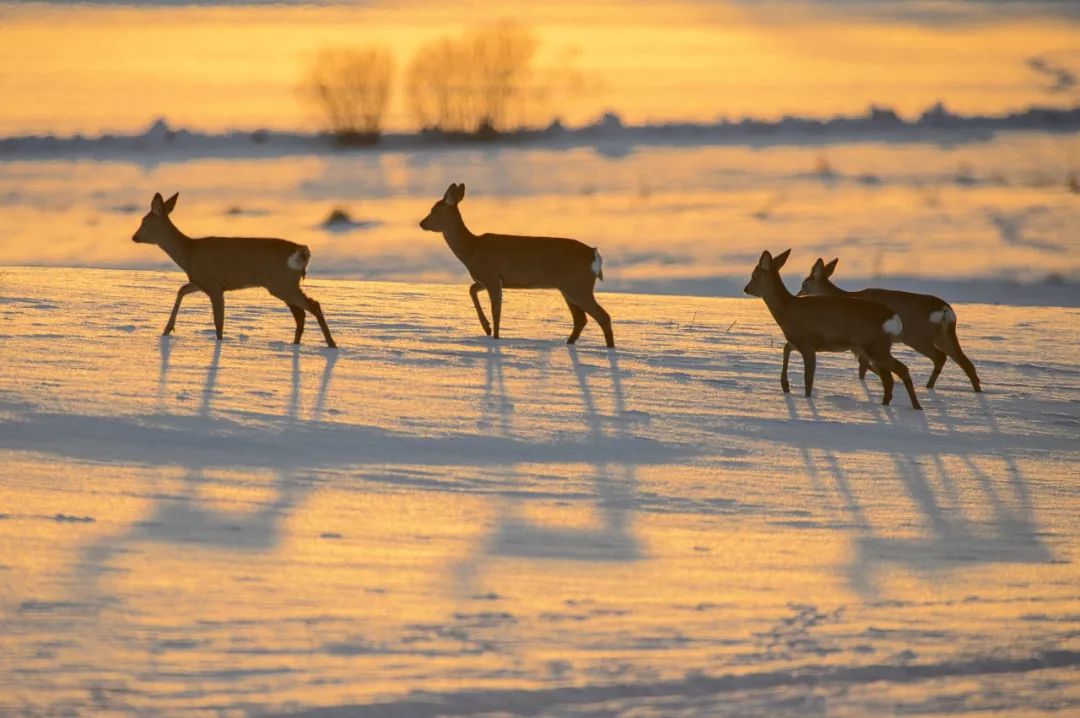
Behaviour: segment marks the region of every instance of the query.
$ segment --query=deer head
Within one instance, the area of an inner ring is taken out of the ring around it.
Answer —
[[[818,258],[812,268],[809,275],[805,278],[798,293],[799,296],[829,295],[833,287],[829,279],[832,275],[838,262],[838,258],[834,259],[826,265],[821,258]]]
[[[774,282],[780,282],[779,272],[789,257],[791,250],[788,249],[774,258],[767,250],[763,252],[753,271],[750,281],[744,289],[744,293],[755,296],[764,297],[770,286],[775,286]]]
[[[178,196],[178,192],[164,201],[160,193],[156,193],[152,199],[150,212],[145,215],[138,229],[132,237],[132,242],[141,243],[159,244],[166,238],[176,231],[168,217],[175,206]]]
[[[451,184],[446,191],[443,198],[435,203],[428,214],[420,223],[420,227],[425,230],[435,232],[441,232],[453,229],[460,224],[460,213],[456,206],[464,197],[466,187],[462,184]]]

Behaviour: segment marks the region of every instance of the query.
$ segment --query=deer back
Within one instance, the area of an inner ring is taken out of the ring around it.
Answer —
[[[808,344],[825,351],[846,351],[863,346],[899,332],[900,323],[895,321],[896,312],[877,302],[841,296],[805,296],[792,298],[782,315],[777,320],[786,338],[796,346]]]
[[[895,290],[875,288],[866,288],[850,295],[863,299],[878,302],[888,307],[899,315],[904,325],[904,337],[912,338],[919,334],[932,334],[943,321],[955,321],[955,315],[949,304],[936,296]]]
[[[305,273],[310,254],[307,247],[283,239],[271,238],[209,237],[193,240],[189,254],[187,272],[192,280],[202,286],[226,291],[252,287],[268,287],[295,285]]]
[[[465,263],[471,272],[480,282],[484,276],[497,276],[506,288],[562,288],[579,283],[591,283],[596,277],[593,267],[596,257],[596,250],[575,239],[494,234],[486,234],[476,237]]]

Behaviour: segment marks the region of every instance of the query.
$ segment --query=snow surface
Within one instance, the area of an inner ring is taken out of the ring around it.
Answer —
[[[982,374],[986,394],[973,394],[958,367],[948,364],[934,392],[919,388],[925,412],[912,412],[901,395],[883,409],[877,383],[860,383],[850,355],[820,356],[813,401],[803,398],[797,360],[792,396],[779,391],[780,335],[760,300],[600,294],[614,321],[618,350],[606,351],[592,322],[575,350],[562,343],[571,323],[561,299],[549,292],[507,292],[501,342],[481,335],[463,282],[458,286],[310,280],[342,349],[326,350],[314,330],[294,349],[289,311],[260,292],[227,295],[225,342],[214,342],[208,301],[189,296],[172,339],[159,338],[181,277],[175,273],[11,268],[0,274],[0,715],[38,715],[575,716],[1059,714],[1080,710],[1080,573],[1076,568],[1080,462],[1080,310],[955,304],[960,339]],[[930,362],[900,349],[917,379],[925,382]]]
[[[472,231],[575,237],[604,253],[606,291],[741,297],[746,268],[766,249],[794,248],[789,280],[795,288],[817,257],[841,259],[833,281],[847,289],[882,286],[929,292],[951,301],[1080,307],[1080,188],[1075,158],[1080,157],[1080,133],[1014,132],[971,142],[947,133],[918,141],[860,140],[854,135],[782,144],[707,145],[691,134],[671,131],[684,141],[670,146],[625,144],[575,148],[503,144],[245,158],[237,145],[229,145],[230,156],[201,158],[161,150],[119,153],[112,159],[0,160],[0,265],[90,266],[100,268],[173,269],[164,252],[129,241],[154,192],[181,193],[173,219],[189,235],[279,236],[311,247],[313,273],[324,277],[435,282],[460,282],[462,267],[439,236],[419,230],[418,223],[451,182],[467,183],[463,214]]]

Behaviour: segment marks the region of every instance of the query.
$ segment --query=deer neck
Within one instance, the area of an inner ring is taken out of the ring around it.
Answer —
[[[443,230],[442,234],[452,252],[463,262],[465,262],[470,253],[471,246],[475,237],[466,226],[459,210],[455,209],[452,225],[448,228]]]
[[[843,290],[827,279],[823,284],[824,292],[824,296],[853,296],[853,292]]]
[[[188,262],[190,254],[190,244],[192,240],[184,234],[170,222],[169,225],[169,230],[159,245],[182,270],[188,272]]]
[[[794,298],[784,284],[778,273],[772,273],[768,280],[762,296],[776,323],[781,324],[787,309]]]

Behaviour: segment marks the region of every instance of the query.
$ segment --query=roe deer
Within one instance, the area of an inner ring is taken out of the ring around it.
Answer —
[[[603,279],[602,260],[599,250],[572,239],[491,234],[475,235],[466,227],[458,205],[464,197],[464,184],[451,184],[443,198],[434,204],[429,214],[419,224],[423,230],[442,233],[452,252],[465,266],[474,281],[470,288],[470,294],[484,332],[499,339],[503,289],[555,288],[562,293],[573,319],[573,329],[566,343],[574,344],[585,326],[589,314],[601,326],[608,347],[614,347],[610,316],[594,299],[595,280]],[[481,289],[487,289],[491,305],[493,329],[480,306],[478,294]]]
[[[884,390],[883,405],[891,402],[894,381],[891,373],[896,373],[904,383],[914,409],[921,409],[908,368],[890,354],[891,344],[902,333],[902,322],[895,312],[879,303],[845,297],[827,297],[793,296],[784,285],[779,273],[790,253],[790,249],[773,258],[767,250],[763,252],[744,291],[749,294],[763,298],[769,310],[785,337],[781,383],[784,393],[790,392],[787,375],[790,354],[793,348],[801,353],[804,361],[805,395],[811,397],[817,351],[851,351],[874,367],[881,378]]]
[[[935,296],[887,289],[869,288],[852,292],[844,291],[830,281],[839,259],[833,260],[826,265],[819,257],[802,285],[799,295],[843,296],[869,300],[884,304],[899,315],[903,323],[903,330],[899,340],[932,360],[934,367],[926,386],[933,388],[948,358],[952,358],[966,373],[975,392],[981,392],[981,385],[974,366],[961,349],[956,332],[956,314],[949,304]],[[868,366],[860,357],[859,378],[865,378]]]
[[[192,292],[203,291],[210,297],[217,339],[222,340],[224,320],[224,292],[243,288],[262,287],[289,306],[296,323],[294,343],[300,343],[305,321],[305,310],[311,312],[318,320],[328,347],[337,348],[318,302],[304,294],[299,285],[311,260],[308,247],[281,239],[265,238],[213,237],[193,239],[183,234],[169,218],[178,198],[178,193],[164,201],[159,193],[152,198],[151,209],[132,238],[135,243],[155,244],[162,248],[187,275],[189,279],[179,290],[163,335],[173,332],[182,299]]]

